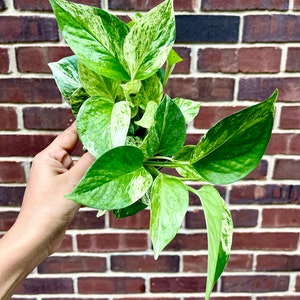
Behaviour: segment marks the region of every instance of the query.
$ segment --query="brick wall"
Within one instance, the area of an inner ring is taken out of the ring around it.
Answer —
[[[269,147],[258,168],[244,180],[230,186],[220,187],[221,193],[230,204],[235,226],[232,255],[222,279],[216,285],[213,300],[300,300],[300,264],[299,243],[300,211],[298,207],[300,198],[300,0],[174,0],[177,17],[177,49],[185,61],[178,66],[167,88],[171,96],[180,96],[202,101],[201,112],[189,130],[188,140],[193,144],[216,121],[230,113],[268,97],[276,87],[279,91],[274,131]],[[196,300],[203,299],[206,267],[206,252],[207,246],[203,216],[198,200],[191,197],[191,204],[181,231],[158,260],[154,262],[148,234],[149,211],[145,211],[128,219],[116,220],[110,215],[97,219],[93,210],[82,209],[68,231],[60,251],[41,264],[20,287],[14,299],[47,300],[83,299],[120,300],[149,299]],[[69,109],[62,101],[51,75],[47,63],[71,54],[62,40],[47,0],[0,0],[0,219],[0,234],[5,232],[13,223],[18,213],[32,157],[50,143],[54,136],[68,125],[73,119]],[[134,11],[144,11],[159,3],[159,0],[78,0],[76,2],[98,6],[123,16]]]

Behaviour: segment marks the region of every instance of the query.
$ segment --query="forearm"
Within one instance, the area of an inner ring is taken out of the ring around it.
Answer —
[[[17,221],[13,227],[1,238],[0,243],[0,299],[5,300],[9,300],[18,286],[31,271],[49,255],[48,249],[37,240],[35,234],[29,230],[22,224]]]

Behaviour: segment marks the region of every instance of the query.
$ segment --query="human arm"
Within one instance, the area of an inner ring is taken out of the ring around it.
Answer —
[[[9,231],[0,239],[0,299],[5,300],[10,298],[16,288],[22,281],[34,268],[51,254],[57,250],[61,243],[65,234],[66,229],[78,211],[80,206],[74,202],[66,199],[64,195],[72,191],[85,172],[95,159],[87,152],[74,164],[70,154],[75,147],[78,139],[75,123],[61,134],[44,150],[37,155],[33,160],[32,166],[21,209],[16,221]]]

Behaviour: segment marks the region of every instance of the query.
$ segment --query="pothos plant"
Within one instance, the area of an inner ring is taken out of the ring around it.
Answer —
[[[116,218],[127,217],[147,208],[150,210],[150,232],[155,258],[176,235],[180,228],[189,206],[189,193],[193,193],[199,197],[204,211],[208,237],[208,263],[206,293],[206,300],[209,298],[214,285],[226,266],[231,248],[233,227],[231,215],[226,204],[214,186],[232,183],[244,177],[256,167],[262,158],[271,135],[277,91],[263,102],[244,109],[221,120],[209,129],[196,145],[186,145],[186,126],[197,116],[200,106],[199,102],[178,97],[173,99],[164,92],[164,88],[176,64],[182,60],[173,48],[176,34],[175,27],[175,19],[172,0],[166,0],[145,14],[135,14],[127,24],[117,17],[99,8],[77,4],[63,0],[49,0],[51,4],[64,38],[75,54],[50,65],[58,87],[76,117],[78,133],[85,149],[95,157],[95,161],[72,192],[65,197],[85,206],[99,210],[99,215],[111,210]],[[169,169],[175,169],[177,175],[169,175],[175,172],[164,172]],[[198,189],[193,187],[196,181],[202,187]]]

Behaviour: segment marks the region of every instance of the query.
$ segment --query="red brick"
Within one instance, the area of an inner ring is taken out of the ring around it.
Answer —
[[[282,232],[247,232],[241,233],[236,231],[233,236],[233,240],[232,249],[237,250],[262,250],[279,251],[283,251],[288,250],[286,251],[296,250],[298,242],[299,235],[298,233],[288,232],[280,233]]]
[[[11,211],[8,211],[4,212],[0,212],[0,230],[3,231],[8,231],[12,226],[17,218],[18,214],[18,212]]]
[[[202,0],[201,9],[205,11],[235,11],[258,10],[276,10],[283,11],[288,10],[289,4],[288,0],[262,1],[264,0],[244,0],[240,1],[230,0],[222,1],[224,0]]]
[[[272,15],[248,15],[244,17],[244,21],[243,42],[296,42],[300,41],[300,35],[298,29],[300,22],[300,17],[295,15],[281,14],[274,14]]]
[[[111,255],[111,270],[117,272],[133,272],[131,273],[140,272],[164,272],[168,273],[179,272],[179,256],[172,255],[161,255],[156,261],[152,255]]]
[[[31,42],[54,41],[58,41],[59,39],[57,21],[53,18],[30,16],[1,16],[0,19],[0,42],[2,43]]]
[[[8,74],[9,72],[9,60],[8,49],[6,48],[0,48],[0,73]]]
[[[212,296],[211,295],[210,300],[251,300],[253,299],[249,296],[231,296],[227,297],[225,294],[224,296],[216,297]],[[185,297],[182,299],[187,300],[205,300],[205,298],[201,297]]]
[[[109,0],[108,3],[110,9],[115,10],[123,10],[128,11],[132,10],[141,11],[147,11],[156,6],[162,2],[162,0],[139,1],[133,0]],[[193,11],[195,10],[197,5],[197,1],[193,0],[189,1],[179,0],[174,0],[174,9],[177,11]]]
[[[259,271],[271,271],[284,272],[288,272],[299,271],[300,265],[300,256],[298,255],[275,255],[269,254],[267,255],[258,255],[257,257],[256,270]]]
[[[31,295],[42,294],[48,293],[46,294],[60,294],[73,293],[73,280],[70,278],[28,278],[23,281],[23,282],[16,290],[16,294],[27,294]]]
[[[18,70],[24,73],[51,73],[48,63],[57,61],[65,57],[73,54],[69,47],[17,47],[16,50],[16,55]]]
[[[86,252],[99,252],[120,251],[124,252],[129,251],[134,251],[132,250],[139,251],[146,250],[148,247],[147,235],[142,233],[139,234],[137,233],[132,234],[128,233],[124,234],[124,233],[120,234],[116,233],[110,233],[104,234],[93,234],[77,235],[77,239],[78,247],[79,251]]]
[[[294,0],[294,10],[300,10],[300,0]]]
[[[82,294],[93,294],[97,293],[102,294],[126,294],[143,293],[145,290],[145,283],[143,278],[135,277],[78,277],[78,292]]]
[[[14,0],[14,4],[15,8],[22,11],[27,11],[25,10],[32,11],[51,11],[52,9],[50,4],[48,0],[28,0],[24,2],[23,0]],[[73,0],[72,2],[100,7],[101,7],[101,1],[99,0]]]
[[[297,185],[246,185],[233,185],[230,194],[230,204],[259,204],[261,205],[266,204],[292,204],[292,203],[296,204],[300,203],[300,187]]]
[[[241,78],[240,81],[239,91],[238,98],[240,100],[255,100],[253,101],[263,100],[267,99],[273,92],[277,87],[279,91],[278,101],[291,102],[299,102],[300,86],[300,79],[297,77],[292,77],[270,78],[266,77],[262,78],[258,77],[254,77],[252,78]]]
[[[150,298],[146,296],[144,297],[140,296],[138,297],[123,297],[119,298],[118,296],[117,300],[150,300]],[[164,297],[166,296],[160,297],[156,296],[156,297],[152,295],[151,298],[151,300],[153,299],[154,300],[181,300],[181,298],[171,297]]]
[[[57,251],[58,252],[72,252],[73,250],[73,243],[72,236],[68,235],[65,235],[64,239],[63,240],[61,245]]]
[[[187,47],[175,47],[176,52],[178,53],[183,60],[183,61],[177,64],[176,65],[173,71],[174,74],[188,74],[190,73],[191,57],[191,49]]]
[[[4,207],[5,206],[20,207],[21,205],[25,189],[25,187],[17,186],[0,186],[0,206]]]
[[[194,122],[194,124],[193,124],[195,128],[204,129],[208,129],[214,125],[216,123],[222,119],[246,107],[244,106],[225,106],[225,105],[221,107],[219,106],[206,106],[202,105],[200,109],[199,114],[195,117]]]
[[[106,263],[106,259],[102,257],[77,256],[60,257],[54,256],[48,258],[38,266],[38,272],[42,274],[53,273],[61,273],[59,274],[65,273],[88,272],[104,272],[107,270]]]
[[[255,299],[260,300],[298,300],[299,298],[299,296],[298,295],[292,296],[287,295],[283,296],[276,296],[272,295],[274,296],[260,296]]]
[[[300,290],[300,275],[298,275],[296,279],[296,282],[295,289],[298,293]]]
[[[102,217],[97,217],[97,215],[96,211],[92,210],[93,211],[79,211],[73,220],[69,227],[71,229],[97,229],[104,228],[105,226],[105,220],[104,216]]]
[[[207,248],[207,235],[205,234],[186,234],[178,233],[175,237],[165,249],[169,251],[181,251],[186,250],[188,251],[193,250],[206,250]]]
[[[279,127],[283,129],[300,129],[300,117],[299,119],[300,113],[300,106],[283,106],[281,109],[280,122]]]
[[[247,48],[242,48],[238,49],[234,48],[210,48],[200,49],[198,53],[198,70],[202,72],[212,72],[235,73],[239,72],[246,73],[275,73],[280,71],[281,53],[281,49],[272,47],[251,47]]]
[[[298,134],[272,134],[270,141],[266,150],[266,154],[274,154],[272,155],[279,154],[291,154],[289,155],[296,154],[300,155],[300,135]]]
[[[110,215],[110,219],[109,223],[111,228],[115,228],[134,229],[147,229],[149,228],[150,216],[150,211],[148,210],[143,210],[132,216],[124,218],[116,219],[111,213]]]
[[[169,277],[163,276],[165,277],[158,277],[150,278],[150,288],[152,293],[189,293],[204,292],[205,290],[205,277],[188,276],[182,277]]]
[[[62,130],[66,128],[72,124],[75,119],[69,107],[65,108],[66,107],[25,107],[23,110],[24,127],[28,129],[49,130]]]
[[[5,10],[6,8],[5,0],[0,0],[0,10]]]
[[[291,208],[293,209],[284,208],[276,209],[271,208],[269,209],[265,208],[263,211],[262,218],[262,227],[269,228],[273,228],[273,227],[277,228],[294,227],[300,227],[300,217],[299,219],[300,211],[296,208]]]
[[[0,164],[0,182],[3,183],[22,183],[26,182],[26,178],[24,168],[22,163],[20,162],[5,161],[1,161]]]
[[[233,219],[234,228],[249,227],[254,227],[257,225],[258,217],[258,211],[255,209],[240,209],[238,210],[231,210],[232,219]]]
[[[166,87],[166,93],[173,97],[179,97],[186,98],[199,101],[229,101],[233,100],[234,84],[234,80],[230,78],[170,78]]]
[[[296,47],[289,47],[288,49],[286,65],[286,71],[291,72],[298,72],[300,69],[300,61],[299,57],[300,53],[300,48]]]
[[[61,103],[62,101],[61,95],[53,79],[35,78],[4,78],[0,80],[0,91],[1,89],[0,98],[0,103]]]
[[[17,130],[18,128],[18,122],[17,118],[16,107],[0,107],[0,116],[1,114],[0,123],[0,130]]]
[[[243,293],[241,292],[252,293],[260,293],[286,291],[288,290],[289,282],[289,276],[278,276],[254,275],[242,276],[222,276],[221,291],[227,293],[234,292]]]
[[[110,300],[107,298],[98,298],[100,297],[94,298],[77,298],[79,297],[72,298],[66,297],[68,298],[59,297],[55,297],[55,300]],[[43,298],[40,299],[44,300],[53,300],[53,298],[48,298],[43,297]],[[14,300],[18,300],[17,299],[19,300],[20,299],[18,298]],[[27,298],[23,300],[28,300]],[[30,298],[29,300],[31,300]]]
[[[298,180],[300,177],[300,160],[294,159],[276,159],[275,164],[273,178],[276,179],[294,179]]]

